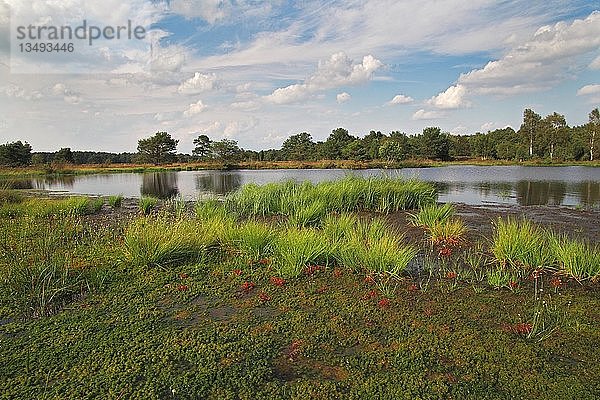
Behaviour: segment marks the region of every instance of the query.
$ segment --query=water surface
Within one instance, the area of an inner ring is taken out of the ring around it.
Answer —
[[[494,203],[505,204],[536,205],[600,206],[600,168],[586,167],[532,167],[510,166],[448,166],[434,168],[376,169],[350,171],[337,169],[318,170],[303,169],[214,171],[193,171],[138,173],[122,173],[76,176],[64,176],[56,178],[40,177],[21,182],[21,186],[37,189],[78,194],[105,195],[121,194],[127,197],[136,198],[145,195],[167,198],[179,195],[190,201],[206,195],[225,195],[250,182],[261,184],[291,179],[301,181],[308,180],[314,183],[342,178],[349,174],[361,176],[383,176],[416,178],[433,183],[439,191],[439,200],[445,202],[459,202],[474,205]]]

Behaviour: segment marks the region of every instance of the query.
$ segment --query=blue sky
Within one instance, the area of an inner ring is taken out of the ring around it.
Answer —
[[[230,138],[249,149],[278,148],[287,136],[304,131],[323,141],[334,128],[342,126],[357,136],[372,130],[418,133],[426,126],[437,126],[452,133],[468,134],[512,125],[517,130],[526,106],[543,115],[556,111],[565,115],[570,126],[586,123],[590,109],[600,106],[600,15],[598,3],[586,1],[416,1],[342,1],[174,0],[168,1],[72,0],[61,2],[46,0],[0,0],[0,67],[0,141],[28,140],[36,150],[53,150],[68,146],[78,150],[135,151],[138,140],[164,129],[180,140],[179,152],[191,152],[193,139],[202,132],[214,139]],[[118,25],[130,20],[147,28],[150,33],[142,42],[100,41],[92,47],[78,47],[74,54],[42,63],[20,56],[5,38],[12,38],[15,21],[77,24],[84,18],[99,25]],[[33,61],[38,73],[23,73]]]

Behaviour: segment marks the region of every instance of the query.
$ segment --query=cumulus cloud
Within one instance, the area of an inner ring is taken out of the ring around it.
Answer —
[[[420,109],[413,114],[412,119],[415,120],[428,120],[439,119],[443,117],[444,115],[443,113],[436,111],[427,111],[424,109]]]
[[[350,100],[351,99],[351,95],[349,93],[345,92],[341,93],[336,96],[336,99],[339,104],[344,103]]]
[[[389,105],[393,105],[404,104],[412,103],[414,100],[412,97],[401,94],[397,94],[391,101],[388,102]]]
[[[204,92],[211,91],[217,87],[217,76],[214,74],[204,74],[197,72],[195,72],[193,77],[190,78],[181,83],[178,89],[178,92],[184,94],[198,94]]]
[[[577,95],[580,96],[591,95],[600,94],[600,84],[590,84],[592,85],[588,85],[584,86],[577,91]]]
[[[203,104],[202,100],[199,100],[195,103],[190,104],[188,108],[183,113],[185,117],[190,117],[200,113],[206,109],[206,105],[204,104]]]
[[[465,86],[459,84],[454,86],[449,87],[446,91],[442,92],[428,100],[427,104],[440,109],[455,109],[463,107],[467,107],[471,105],[465,98],[466,94],[466,90]]]
[[[343,86],[350,86],[359,84],[370,80],[375,71],[382,67],[383,63],[371,55],[364,56],[361,63],[354,63],[343,51],[332,55],[329,59],[319,62],[317,70],[314,74],[306,79],[303,83],[290,85],[282,88],[278,88],[264,99],[275,104],[288,104],[304,100],[314,93],[325,90]]]

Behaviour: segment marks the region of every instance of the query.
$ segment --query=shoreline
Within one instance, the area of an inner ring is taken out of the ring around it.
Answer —
[[[161,165],[142,164],[74,165],[60,165],[36,166],[21,168],[0,168],[0,179],[23,178],[41,176],[85,175],[94,174],[117,173],[173,172],[184,171],[223,170],[264,170],[287,169],[313,169],[317,170],[340,169],[354,170],[377,169],[425,168],[455,166],[512,166],[535,167],[589,167],[596,168],[600,167],[600,161],[568,162],[550,162],[542,160],[527,161],[521,162],[494,160],[473,160],[442,161],[420,160],[409,160],[401,162],[372,161],[366,162],[347,160],[295,161],[259,161],[232,163],[209,162],[197,163],[177,163]]]

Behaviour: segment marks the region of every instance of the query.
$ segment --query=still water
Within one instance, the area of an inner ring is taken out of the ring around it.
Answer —
[[[433,183],[439,191],[439,200],[445,202],[459,202],[474,205],[494,203],[507,204],[534,205],[600,206],[600,168],[586,167],[530,167],[508,166],[449,166],[436,168],[422,168],[354,170],[264,170],[210,171],[195,171],[144,173],[124,173],[81,176],[67,176],[56,178],[41,177],[21,182],[22,187],[78,194],[101,195],[121,194],[126,197],[137,198],[144,195],[166,198],[179,195],[188,200],[193,200],[206,195],[225,195],[250,182],[261,184],[291,179],[301,181],[307,180],[315,182],[338,179],[350,174],[361,176],[383,176],[416,178]]]

